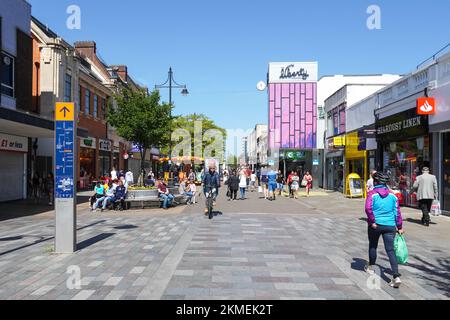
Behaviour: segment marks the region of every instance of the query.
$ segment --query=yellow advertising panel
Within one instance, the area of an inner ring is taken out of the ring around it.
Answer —
[[[74,103],[66,102],[57,102],[55,108],[55,120],[58,121],[74,121],[75,115],[75,110]]]

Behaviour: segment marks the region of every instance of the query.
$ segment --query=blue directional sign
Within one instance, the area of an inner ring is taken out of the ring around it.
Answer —
[[[74,198],[74,166],[75,162],[74,155],[74,143],[75,139],[74,124],[74,106],[70,103],[59,103],[56,105],[55,132],[55,198],[63,199]]]

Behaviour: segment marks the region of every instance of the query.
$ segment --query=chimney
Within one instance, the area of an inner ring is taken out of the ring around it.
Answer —
[[[78,42],[75,42],[74,46],[75,46],[76,51],[80,53],[81,55],[86,57],[92,60],[94,60],[93,57],[96,56],[96,42],[92,41],[82,41]]]
[[[123,65],[118,65],[120,66],[113,66],[114,70],[116,70],[117,73],[120,78],[125,82],[127,82],[128,79],[127,66]]]

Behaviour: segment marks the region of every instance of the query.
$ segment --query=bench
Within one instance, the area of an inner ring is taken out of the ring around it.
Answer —
[[[144,209],[148,204],[152,205],[156,203],[162,208],[163,200],[159,196],[157,190],[148,190],[150,191],[141,192],[137,191],[129,192],[127,199],[125,199],[126,209],[133,207],[133,204],[138,204],[139,208]],[[179,194],[178,189],[173,189],[175,190],[171,190],[174,197],[174,204],[187,204],[187,197]]]

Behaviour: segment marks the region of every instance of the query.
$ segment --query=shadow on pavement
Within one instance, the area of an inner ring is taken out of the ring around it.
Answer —
[[[44,242],[54,239],[54,236],[50,236],[46,237],[42,236],[32,236],[26,235],[28,236],[19,235],[21,236],[14,236],[1,239],[1,241],[15,241],[28,237],[35,237],[39,239],[34,241],[34,242],[23,245],[3,252],[0,252],[0,257],[7,254],[26,248]],[[101,223],[105,222],[107,220],[101,220],[79,228],[77,228],[77,231],[88,228]]]
[[[77,245],[77,251],[82,250],[101,241],[111,237],[115,235],[115,233],[103,233],[86,240],[85,240],[81,242]]]
[[[37,201],[33,199],[28,199],[26,200],[22,200],[6,202],[0,203],[0,222],[13,219],[41,214],[54,211],[54,206],[51,206],[43,199]],[[77,196],[77,204],[89,202],[89,196]]]
[[[434,287],[444,292],[444,295],[450,299],[450,258],[437,258],[437,264],[433,264],[420,258],[417,256],[412,256],[420,263],[408,263],[408,266],[414,268],[423,272],[424,273],[417,275],[424,280],[428,281],[428,283],[434,283],[433,288]]]
[[[422,220],[420,219],[407,218],[406,221],[408,222],[417,224],[422,225]],[[430,225],[436,225],[436,223],[432,222],[430,222]]]
[[[132,225],[121,225],[123,226],[118,226],[114,227],[114,229],[121,230],[125,230],[134,229],[138,228],[138,226]]]

